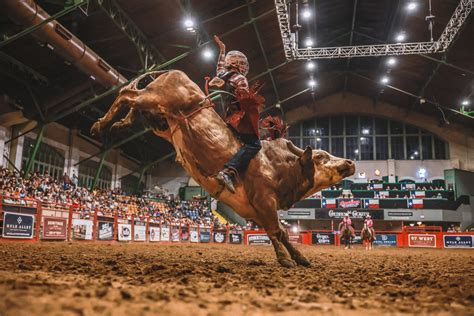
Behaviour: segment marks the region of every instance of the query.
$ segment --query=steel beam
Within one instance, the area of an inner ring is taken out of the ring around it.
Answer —
[[[44,76],[33,69],[27,66],[21,62],[7,54],[3,52],[0,52],[0,60],[3,69],[9,68],[15,71],[15,75],[21,75],[23,81],[29,81],[37,83],[43,86],[49,86],[50,84],[49,80]]]
[[[14,35],[9,37],[1,42],[0,43],[0,48],[22,37],[31,33],[38,29],[45,24],[58,19],[59,18],[73,11],[79,7],[89,2],[87,1],[89,0],[84,0],[73,5],[59,12],[37,24],[27,28],[20,32]]]
[[[120,176],[120,180],[139,171],[143,169],[147,170],[158,163],[167,159],[175,155],[176,153],[177,152],[173,151],[172,152],[151,162],[147,163],[146,165],[139,168],[121,177]]]
[[[120,6],[116,0],[96,0],[101,8],[124,34],[132,41],[144,58],[144,68],[148,70],[149,60],[153,65],[158,65],[166,60],[156,47],[152,44],[150,42],[146,36]]]
[[[105,159],[108,153],[108,151],[106,151],[102,153],[98,168],[95,175],[92,183],[89,190],[92,192],[95,187],[98,179],[99,179],[105,160]]]
[[[353,11],[351,27],[349,45],[352,46],[353,44],[354,33],[356,17],[357,12],[357,8],[358,0],[354,0]],[[345,92],[347,88],[348,80],[348,74],[346,73],[344,80],[344,84],[343,91]],[[346,62],[346,71],[348,71],[350,66],[350,62],[351,60],[349,57]]]
[[[254,20],[252,23],[260,48],[261,52],[263,56],[266,68],[266,70],[268,73],[270,77],[274,92],[278,102],[280,101],[280,98],[274,77],[270,68],[269,62],[263,45],[257,23]],[[248,14],[250,19],[252,20],[253,18],[253,11],[251,5],[251,3],[247,0]]]
[[[27,162],[26,169],[25,167],[24,177],[27,178],[37,154],[41,144],[43,136],[45,125],[41,125],[39,132],[36,138],[34,147],[32,152]]]

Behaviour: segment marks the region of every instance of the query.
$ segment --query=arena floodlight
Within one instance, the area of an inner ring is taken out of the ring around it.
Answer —
[[[314,43],[312,39],[311,38],[307,38],[305,41],[305,46],[309,48],[310,47],[312,47]]]
[[[386,76],[385,76],[381,78],[380,82],[383,84],[387,84],[389,82],[389,78]]]
[[[321,138],[316,138],[317,143],[318,142],[321,142]]]
[[[308,82],[309,87],[314,88],[316,85],[316,81],[312,79]]]
[[[400,43],[406,40],[406,34],[405,32],[401,32],[397,34],[395,38],[395,40],[398,42],[396,43]]]
[[[368,135],[370,132],[370,130],[366,128],[362,129],[362,134],[364,135]]]
[[[396,65],[397,61],[398,60],[394,57],[390,57],[389,59],[388,57],[386,64],[387,62],[387,65],[391,67],[395,65]]]
[[[193,19],[189,17],[188,17],[184,19],[183,24],[186,30],[192,33],[195,33],[195,23]]]
[[[208,60],[212,59],[213,55],[214,55],[212,50],[208,48],[205,48],[202,53],[203,58],[207,60]]]
[[[407,7],[408,11],[413,11],[417,8],[418,4],[414,1],[413,1],[409,3],[408,3]]]
[[[302,13],[302,17],[307,20],[312,17],[311,10],[308,8],[307,8],[303,10]]]
[[[460,103],[464,106],[466,106],[470,104],[470,101],[466,99],[465,99]]]
[[[312,70],[314,70],[316,66],[314,62],[310,60],[309,60],[306,65],[306,68],[311,71]]]

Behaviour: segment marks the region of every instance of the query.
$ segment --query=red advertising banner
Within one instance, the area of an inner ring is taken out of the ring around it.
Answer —
[[[67,219],[65,218],[48,217],[44,217],[43,222],[43,239],[54,239],[65,240],[67,237]]]
[[[411,247],[421,247],[436,248],[436,235],[432,234],[409,234],[408,237],[408,246]]]

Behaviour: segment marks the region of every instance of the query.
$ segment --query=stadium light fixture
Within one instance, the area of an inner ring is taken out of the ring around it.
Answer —
[[[399,43],[400,43],[406,40],[406,34],[403,32],[401,32],[397,34],[395,38],[398,44]]]
[[[362,134],[364,135],[368,135],[370,132],[370,130],[366,128],[362,129]]]
[[[389,57],[391,58],[387,59],[387,62],[386,62],[388,66],[392,67],[392,66],[396,65],[397,61],[398,60],[394,57]]]
[[[417,8],[418,4],[414,1],[412,1],[408,3],[407,7],[408,11],[413,11]]]
[[[307,19],[311,18],[312,14],[310,9],[308,8],[307,8],[303,10],[302,12],[302,16],[305,20],[309,20]]]
[[[316,81],[312,79],[308,82],[309,87],[314,88],[316,85]]]
[[[311,38],[307,38],[305,41],[305,46],[309,48],[310,47],[312,47],[314,43],[312,39]]]
[[[316,66],[314,62],[310,60],[309,60],[306,65],[306,68],[311,71],[312,70],[314,70]]]
[[[297,226],[293,226],[292,228],[292,232],[296,234],[297,232],[298,234],[298,227]]]
[[[470,104],[470,101],[466,99],[465,99],[460,103],[464,106],[466,106]]]
[[[380,82],[383,84],[387,84],[389,82],[389,78],[386,76],[385,76],[381,78]]]
[[[317,143],[318,142],[321,142],[321,138],[316,138]]]
[[[183,24],[187,31],[194,33],[195,31],[195,27],[194,29],[195,24],[193,19],[189,17],[187,17],[183,22]]]
[[[202,53],[202,55],[204,58],[204,59],[208,60],[212,59],[212,58],[214,55],[212,50],[208,48],[205,48]]]

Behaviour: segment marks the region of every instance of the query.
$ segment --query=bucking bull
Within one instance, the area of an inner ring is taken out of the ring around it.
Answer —
[[[222,166],[242,147],[238,139],[214,109],[212,103],[199,87],[182,71],[172,70],[147,73],[155,79],[143,89],[137,88],[137,84],[145,75],[141,76],[123,88],[107,113],[92,126],[91,133],[97,135],[109,129],[120,129],[133,123],[137,115],[141,115],[157,136],[164,138],[175,147],[177,160],[195,180],[213,196],[229,206],[244,218],[252,220],[265,229],[272,242],[279,263],[286,267],[294,267],[295,263],[304,266],[309,266],[310,262],[289,242],[288,233],[281,225],[276,210],[287,210],[296,202],[338,182],[356,172],[353,161],[332,156],[323,150],[312,150],[309,146],[304,150],[297,147],[290,141],[282,138],[262,141],[262,149],[251,161],[246,172],[240,175],[240,180],[235,187],[235,193],[232,193],[215,178]],[[126,116],[112,125],[116,115],[126,107],[130,110]]]

